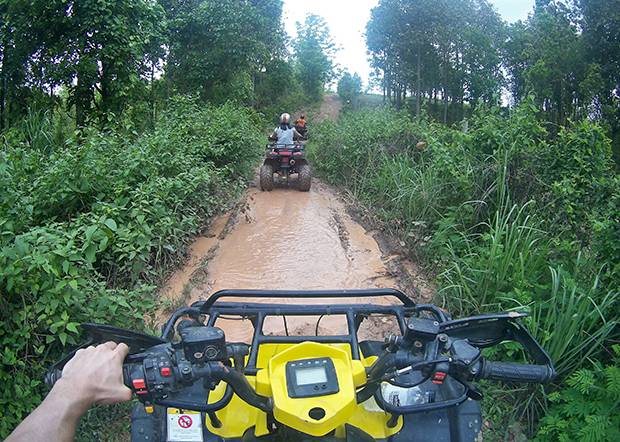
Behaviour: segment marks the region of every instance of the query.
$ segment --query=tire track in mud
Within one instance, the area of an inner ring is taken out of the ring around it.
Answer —
[[[233,211],[214,220],[207,234],[197,238],[189,249],[189,257],[186,264],[172,275],[160,292],[169,302],[168,309],[208,298],[209,294],[222,289],[339,289],[396,287],[411,295],[415,293],[415,278],[402,263],[407,261],[396,255],[384,255],[375,237],[349,215],[344,204],[330,187],[315,178],[311,192],[299,192],[293,188],[278,188],[271,192],[261,192],[255,187],[249,188],[240,202]],[[291,334],[314,333],[315,318],[289,318],[287,326]],[[236,323],[220,324],[231,339],[246,340],[251,330]],[[341,317],[321,321],[321,333],[340,333],[344,322]],[[371,321],[376,333],[393,325],[380,319]],[[278,333],[284,331],[280,323],[269,326],[271,332]]]

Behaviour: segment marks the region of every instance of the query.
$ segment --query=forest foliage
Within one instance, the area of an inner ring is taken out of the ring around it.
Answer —
[[[155,307],[154,290],[162,271],[182,259],[188,241],[204,226],[205,220],[229,206],[245,183],[257,159],[258,150],[240,150],[238,145],[261,142],[261,116],[234,106],[206,107],[193,100],[178,98],[161,114],[154,130],[141,135],[121,130],[89,130],[77,137],[70,132],[61,137],[53,133],[57,124],[44,115],[36,133],[58,142],[33,144],[26,129],[13,131],[4,139],[0,156],[0,182],[4,190],[0,204],[0,269],[1,297],[0,370],[0,405],[4,411],[0,426],[0,434],[5,435],[39,402],[43,393],[42,375],[52,361],[59,357],[65,346],[80,343],[78,325],[82,322],[111,323],[126,328],[143,329],[145,315],[152,314]],[[229,121],[239,119],[233,130]]]
[[[528,327],[551,356],[559,373],[555,384],[544,389],[493,389],[482,407],[492,426],[485,437],[504,441],[514,423],[525,423],[528,435],[540,440],[568,440],[577,436],[589,441],[609,441],[617,439],[617,364],[611,346],[618,341],[620,267],[620,179],[617,174],[620,157],[620,1],[612,0],[538,1],[526,20],[510,24],[503,22],[487,0],[425,1],[381,0],[372,11],[366,34],[373,72],[373,83],[381,88],[386,108],[346,113],[337,124],[326,122],[314,130],[312,145],[315,167],[331,181],[345,187],[403,241],[407,250],[436,276],[438,299],[457,315],[518,308],[529,312]],[[510,347],[503,354],[519,358]]]
[[[526,20],[506,25],[487,0],[380,0],[367,26],[366,39],[374,70],[372,82],[382,89],[384,108],[347,110],[338,122],[325,122],[314,129],[311,150],[315,168],[330,181],[348,190],[383,226],[399,236],[412,257],[436,277],[437,301],[458,316],[513,309],[528,311],[527,326],[553,359],[559,377],[546,388],[491,388],[482,408],[489,423],[484,439],[503,440],[520,428],[536,440],[565,440],[612,441],[618,438],[618,354],[620,295],[620,178],[617,173],[620,156],[620,1],[614,0],[538,1]],[[494,351],[521,362],[523,356],[509,345]]]
[[[352,75],[347,71],[345,71],[340,78],[337,84],[337,91],[338,95],[342,101],[345,109],[356,109],[359,105],[359,99],[362,92],[362,81],[360,76],[356,72]]]
[[[619,0],[537,0],[535,7],[526,20],[507,25],[487,0],[381,0],[373,10],[367,26],[366,38],[372,65],[386,99],[399,108],[406,104],[418,117],[423,111],[446,124],[456,122],[470,116],[479,105],[500,105],[508,99],[516,103],[532,95],[550,132],[569,122],[588,117],[598,119],[612,140],[616,157],[620,158],[620,11]]]
[[[272,112],[296,106],[320,98],[325,84],[331,80],[335,67],[333,61],[334,50],[327,26],[321,17],[310,15],[298,27],[298,34],[292,42],[282,27],[282,0],[220,0],[216,2],[201,0],[118,0],[90,1],[40,0],[26,1],[0,1],[0,131],[16,124],[27,115],[30,108],[41,110],[60,109],[70,110],[78,128],[92,122],[101,126],[122,113],[132,115],[139,124],[152,124],[166,100],[177,94],[198,94],[202,100],[218,104],[230,101]]]
[[[45,391],[42,381],[45,370],[79,339],[79,322],[111,323],[125,328],[141,329],[156,307],[155,290],[167,272],[184,258],[188,241],[208,224],[210,218],[229,207],[246,184],[259,156],[267,120],[285,111],[292,112],[322,96],[324,84],[332,78],[334,68],[327,27],[320,17],[308,16],[293,41],[283,30],[281,0],[156,0],[85,0],[13,0],[0,2],[0,240],[0,409],[0,439],[6,436],[40,401]]]

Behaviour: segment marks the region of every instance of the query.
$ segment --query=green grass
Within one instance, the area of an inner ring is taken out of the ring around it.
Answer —
[[[505,118],[494,110],[480,109],[464,129],[450,128],[387,109],[368,109],[344,114],[338,124],[328,123],[315,129],[309,150],[317,170],[330,182],[344,186],[367,206],[373,207],[379,219],[408,245],[411,256],[421,257],[430,272],[436,274],[438,293],[435,302],[446,307],[456,317],[493,311],[519,309],[531,312],[526,324],[554,360],[559,376],[554,385],[512,388],[487,384],[489,399],[484,402],[485,413],[493,422],[490,439],[502,441],[516,424],[530,436],[535,434],[537,422],[547,409],[549,394],[568,394],[566,379],[579,370],[608,360],[607,347],[618,338],[618,288],[620,284],[618,248],[612,238],[617,230],[612,219],[617,221],[620,181],[610,166],[609,141],[598,126],[587,120],[561,130],[556,138],[550,137],[537,118],[536,108],[527,101]],[[495,349],[489,356],[502,360],[523,361],[523,354],[513,345]],[[418,150],[417,141],[425,141],[426,147]]]

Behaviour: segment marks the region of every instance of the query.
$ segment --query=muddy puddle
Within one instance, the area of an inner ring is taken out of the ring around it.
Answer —
[[[281,186],[270,192],[262,192],[254,187],[249,188],[241,203],[232,213],[215,220],[208,234],[196,239],[189,252],[187,264],[174,274],[160,292],[176,306],[207,298],[209,294],[222,289],[290,289],[294,290],[376,288],[394,287],[404,289],[388,265],[392,257],[384,257],[374,237],[348,215],[343,204],[329,187],[318,180],[314,180],[311,192],[300,192],[291,187]],[[308,334],[338,334],[347,329],[344,317],[326,316],[317,324],[318,318],[302,317],[273,318],[266,321],[264,333],[297,335]],[[229,340],[248,341],[252,331],[249,321],[220,320],[217,325],[224,329]],[[372,317],[359,330],[362,337],[382,338],[394,325],[390,318]],[[329,300],[317,299],[309,302],[329,304]],[[392,301],[380,298],[374,302],[387,303]],[[367,297],[349,302],[368,302]]]

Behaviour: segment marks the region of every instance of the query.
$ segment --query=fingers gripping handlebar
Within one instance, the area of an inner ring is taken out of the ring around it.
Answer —
[[[234,393],[240,398],[249,404],[263,411],[268,412],[272,411],[273,405],[271,399],[257,394],[241,372],[226,365],[221,361],[211,361],[195,363],[188,361],[184,356],[182,349],[174,349],[171,344],[164,344],[151,349],[148,353],[144,354],[142,362],[124,363],[123,368],[123,383],[144,403],[207,412],[213,412],[223,408],[230,402]],[[207,403],[201,394],[192,394],[192,388],[198,381],[202,381],[203,386],[213,390],[221,381],[227,385],[223,397],[213,403]],[[45,381],[50,388],[62,377],[62,370],[54,369],[46,374]]]

